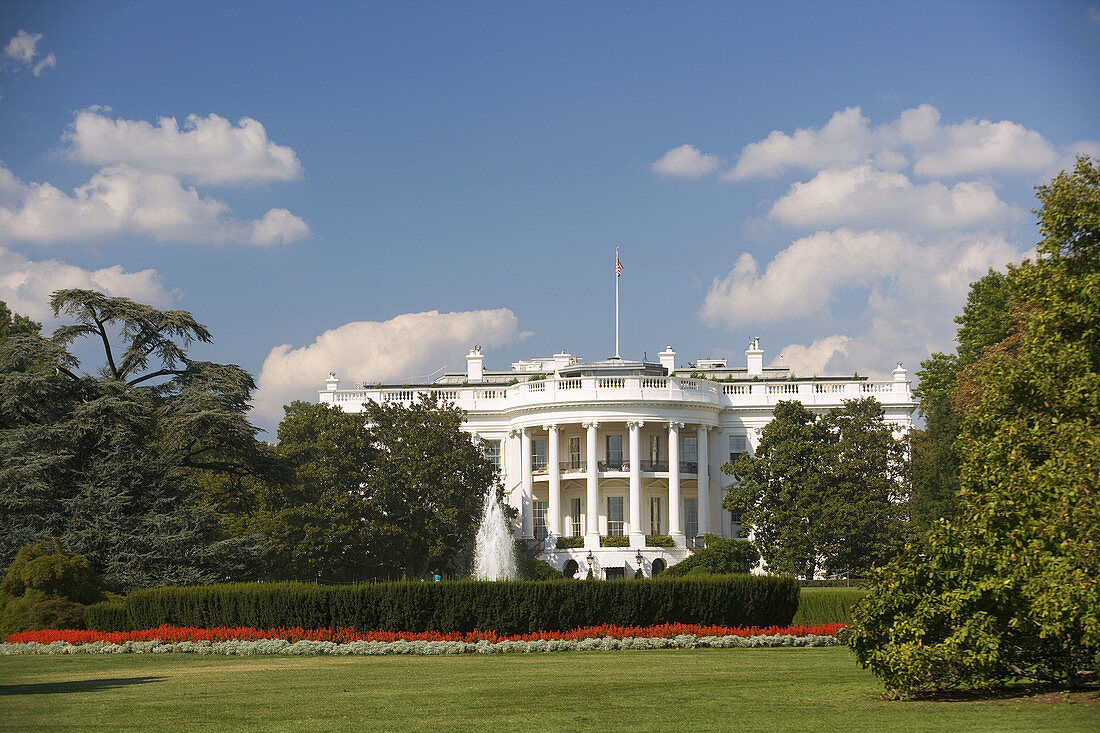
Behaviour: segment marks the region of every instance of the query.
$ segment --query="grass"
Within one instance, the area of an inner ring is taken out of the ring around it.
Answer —
[[[53,729],[230,730],[562,730],[574,731],[759,730],[936,730],[1059,731],[1100,729],[1100,709],[1095,692],[950,701],[893,702],[880,699],[881,687],[870,674],[859,669],[847,649],[834,647],[803,649],[713,649],[573,653],[534,655],[414,657],[275,657],[219,658],[185,655],[21,656],[0,658],[0,727],[27,731]]]

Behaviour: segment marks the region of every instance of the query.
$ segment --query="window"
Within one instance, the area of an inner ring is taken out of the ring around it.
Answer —
[[[661,526],[661,497],[651,497],[650,502],[650,534],[655,535],[662,535]]]
[[[607,514],[608,536],[623,536],[624,532],[624,515],[623,510],[624,500],[623,496],[607,497]]]
[[[580,437],[578,436],[574,436],[569,439],[569,454],[570,468],[574,469],[578,469],[582,468],[581,460]]]
[[[570,536],[577,537],[581,536],[581,515],[583,510],[582,505],[582,499],[578,497],[570,499]]]
[[[656,435],[651,435],[649,438],[649,459],[652,464],[658,463],[660,459],[660,436]]]
[[[685,436],[683,439],[683,445],[682,460],[692,464],[697,463],[698,458],[697,437],[693,436]]]
[[[741,515],[738,513],[730,513],[730,537],[734,539],[741,539]]]
[[[747,452],[747,440],[746,436],[738,435],[729,435],[729,458],[730,462],[736,461],[743,453]]]
[[[623,460],[622,441],[622,434],[616,435],[606,435],[606,470],[618,471],[622,469]]]
[[[547,470],[548,462],[548,440],[544,439],[537,439],[533,441],[532,471],[543,471]]]
[[[697,536],[699,532],[698,515],[698,499],[695,497],[684,497],[684,515],[685,535],[689,540]]]
[[[534,534],[536,540],[544,540],[548,536],[547,517],[547,503],[535,500],[533,504]]]
[[[485,456],[498,472],[501,467],[501,440],[487,440],[485,447]]]
[[[625,579],[625,567],[609,567],[605,569],[605,578],[608,580],[621,579]]]

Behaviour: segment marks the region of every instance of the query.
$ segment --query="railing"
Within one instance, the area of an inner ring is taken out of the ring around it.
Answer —
[[[581,472],[586,470],[586,462],[581,460],[572,460],[568,461],[559,462],[559,467],[562,472]]]
[[[410,403],[423,393],[435,392],[443,399],[469,411],[494,410],[531,405],[551,405],[559,400],[577,402],[597,402],[610,398],[642,401],[654,400],[726,406],[770,406],[781,400],[795,399],[809,405],[838,407],[843,400],[875,395],[885,405],[896,404],[911,405],[915,402],[908,382],[844,380],[833,381],[753,382],[722,383],[690,378],[631,375],[610,377],[587,376],[556,379],[552,377],[509,386],[501,385],[378,387],[320,391],[320,401],[340,405],[351,412],[366,401]]]
[[[537,460],[532,462],[532,474],[547,474],[549,471],[548,463],[544,460]]]
[[[607,471],[620,472],[625,471],[628,464],[625,461],[619,460],[617,461],[598,461],[597,466],[599,471]]]
[[[663,461],[643,460],[641,463],[641,470],[645,472],[667,472],[669,469],[669,461]]]

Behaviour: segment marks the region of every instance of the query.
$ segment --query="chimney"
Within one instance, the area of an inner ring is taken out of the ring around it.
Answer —
[[[759,346],[759,337],[754,337],[745,353],[747,358],[747,371],[750,376],[758,376],[763,374],[763,358],[764,352]]]
[[[666,369],[668,374],[672,375],[675,370],[675,359],[676,353],[671,346],[666,346],[666,350],[658,354],[662,366]]]
[[[466,355],[467,365],[467,380],[470,382],[479,382],[483,380],[483,358],[480,345],[475,345],[473,349]]]

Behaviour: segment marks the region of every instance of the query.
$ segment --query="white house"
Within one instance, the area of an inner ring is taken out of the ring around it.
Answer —
[[[899,362],[891,381],[872,381],[860,376],[799,376],[784,367],[764,366],[758,338],[747,349],[745,366],[728,366],[726,359],[701,359],[685,367],[675,365],[676,353],[668,346],[655,363],[615,359],[587,363],[567,353],[517,362],[507,371],[487,371],[479,346],[467,353],[467,372],[446,374],[432,383],[361,386],[343,390],[335,374],[329,375],[318,401],[358,413],[366,401],[410,403],[421,392],[436,392],[468,413],[467,431],[485,443],[488,456],[499,469],[507,501],[519,510],[521,537],[543,542],[541,557],[560,570],[604,577],[631,576],[639,566],[647,576],[687,557],[708,532],[728,537],[739,537],[739,523],[720,504],[732,479],[719,468],[742,452],[753,452],[777,402],[794,399],[821,414],[849,399],[876,397],[899,434],[909,431],[916,406],[906,372]]]

